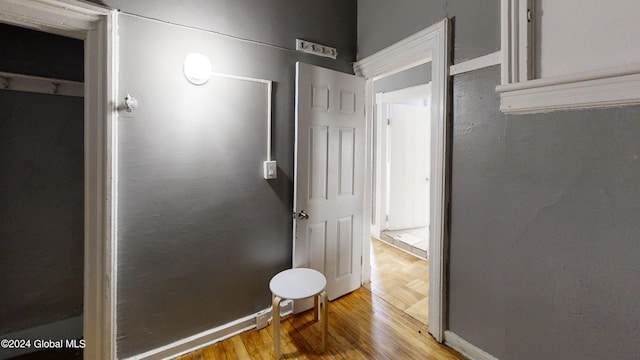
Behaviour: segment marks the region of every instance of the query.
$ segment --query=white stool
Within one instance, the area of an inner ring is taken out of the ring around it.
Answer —
[[[326,284],[326,279],[324,275],[316,270],[305,268],[295,268],[282,271],[274,276],[271,280],[269,286],[272,293],[273,305],[272,309],[273,313],[273,333],[274,351],[276,359],[279,359],[281,355],[280,340],[280,303],[282,299],[297,300],[314,297],[314,320],[318,321],[319,303],[319,297],[323,305],[322,322],[322,350],[326,351],[326,340],[328,328],[328,304],[325,290]]]

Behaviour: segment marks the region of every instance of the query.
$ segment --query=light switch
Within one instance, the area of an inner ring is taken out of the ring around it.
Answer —
[[[275,160],[271,160],[273,161],[265,161],[263,164],[263,174],[265,179],[276,179],[277,177],[277,165]]]

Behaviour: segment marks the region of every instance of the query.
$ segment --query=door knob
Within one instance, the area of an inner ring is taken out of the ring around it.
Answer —
[[[307,219],[309,218],[309,214],[308,214],[304,212],[306,211],[302,210],[298,212],[298,218],[301,219]]]

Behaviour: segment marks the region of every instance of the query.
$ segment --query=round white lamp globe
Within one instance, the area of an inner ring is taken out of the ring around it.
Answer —
[[[191,53],[186,56],[184,63],[184,73],[187,79],[192,83],[196,85],[202,85],[208,81],[212,72],[212,67],[209,58],[204,55],[196,53]]]

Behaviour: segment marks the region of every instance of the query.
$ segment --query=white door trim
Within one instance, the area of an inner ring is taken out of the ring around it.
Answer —
[[[355,73],[366,78],[365,90],[367,115],[367,157],[365,187],[365,219],[371,219],[372,167],[371,157],[372,151],[373,93],[372,88],[373,80],[428,62],[432,62],[432,110],[431,148],[432,160],[431,164],[430,245],[429,278],[430,285],[429,294],[429,331],[437,341],[442,342],[446,328],[445,310],[446,293],[445,268],[446,212],[448,199],[446,170],[448,151],[448,107],[449,55],[449,22],[447,18],[425,29],[354,64]],[[365,222],[363,233],[363,254],[368,254],[370,250],[370,224]],[[366,255],[363,260],[363,283],[370,281],[370,259]]]
[[[85,203],[84,210],[84,287],[83,336],[86,344],[84,359],[112,359],[116,357],[116,298],[116,241],[116,138],[117,114],[116,110],[117,34],[117,12],[88,2],[69,0],[0,0],[0,21],[37,30],[85,40],[85,90],[84,151],[85,155],[84,192]]]

